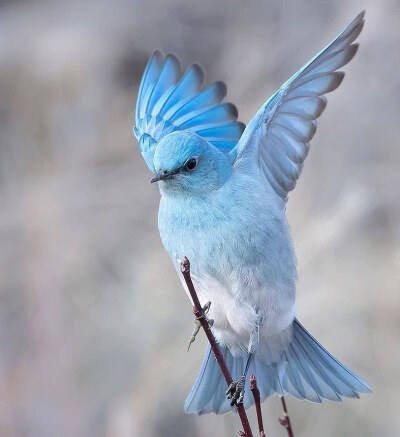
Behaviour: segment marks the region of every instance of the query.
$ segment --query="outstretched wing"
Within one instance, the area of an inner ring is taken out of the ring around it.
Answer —
[[[222,82],[216,82],[207,88],[203,90],[204,72],[198,64],[191,65],[182,75],[179,61],[172,53],[165,56],[160,51],[156,50],[149,59],[141,81],[137,100],[134,133],[139,143],[139,148],[149,168],[154,172],[153,163],[154,152],[158,142],[169,133],[179,130],[195,132],[217,147],[228,153],[237,143],[245,127],[243,123],[237,122],[238,111],[232,103],[221,103],[226,94],[226,85]]]
[[[343,80],[344,73],[336,71],[349,62],[357,52],[358,44],[353,44],[363,28],[365,12],[361,12],[332,42],[294,75],[264,104],[248,125],[242,137],[235,148],[230,153],[235,165],[243,164],[253,169],[260,169],[277,200],[284,206],[289,192],[293,190],[301,173],[303,163],[309,151],[309,142],[315,134],[317,125],[316,120],[321,114],[325,108],[327,101],[323,95],[337,88]]]

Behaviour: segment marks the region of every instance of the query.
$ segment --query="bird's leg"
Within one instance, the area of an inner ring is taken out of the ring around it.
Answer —
[[[207,302],[202,309],[201,315],[195,317],[194,322],[195,326],[193,330],[192,334],[189,340],[188,351],[189,351],[191,344],[194,342],[197,335],[199,331],[201,326],[200,319],[204,318],[208,323],[210,327],[213,326],[214,321],[212,320],[214,319],[208,319],[206,315],[209,311],[211,304],[211,302]]]
[[[258,334],[259,328],[257,323],[256,329],[251,333],[248,349],[248,355],[244,371],[242,375],[239,380],[232,382],[229,386],[226,392],[227,398],[231,400],[231,406],[236,405],[243,403],[244,397],[244,392],[245,384],[247,373],[258,344]]]
[[[231,406],[236,405],[243,403],[244,397],[244,391],[247,372],[253,356],[253,353],[249,353],[244,371],[242,375],[239,380],[232,382],[229,386],[226,392],[227,398],[231,400]]]

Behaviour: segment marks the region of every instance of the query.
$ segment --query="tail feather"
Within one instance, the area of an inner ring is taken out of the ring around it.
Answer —
[[[256,375],[262,401],[275,393],[283,395],[289,394],[297,398],[320,403],[325,399],[340,402],[343,397],[358,398],[360,393],[368,393],[372,391],[365,382],[335,358],[312,337],[295,318],[293,325],[292,342],[282,353],[279,361],[267,364],[254,357],[248,371]],[[226,384],[209,344],[197,379],[184,405],[185,412],[203,414],[213,412],[221,414],[233,409],[225,396]],[[238,380],[242,374],[247,357],[234,357],[226,347],[222,347],[221,352],[234,380]],[[254,401],[249,389],[249,378],[246,379],[244,405],[247,409]]]
[[[297,344],[292,343],[290,348],[292,357],[296,362],[297,369],[298,369],[304,379],[308,382],[308,386],[313,388],[308,390],[307,394],[304,397],[314,402],[321,403],[324,395],[317,380],[318,376],[313,374],[313,370],[310,366],[307,361],[303,360],[301,353],[297,348],[298,348]]]
[[[303,399],[309,399],[310,401],[319,403],[322,402],[321,397],[322,393],[314,377],[312,372],[307,368],[307,363],[302,364],[301,358],[296,351],[295,348],[296,345],[292,343],[289,348],[289,352],[291,357],[291,362],[293,362],[295,368],[300,374],[300,378],[307,382],[304,385],[304,392],[302,393]]]
[[[359,397],[359,393],[371,392],[370,387],[360,378],[349,369],[341,363],[334,357],[309,334],[299,322],[296,319],[293,326],[298,328],[294,330],[294,335],[299,345],[303,345],[305,350],[312,352],[311,360],[320,371],[323,370],[325,375],[325,380],[329,383],[331,380],[331,387],[335,389],[336,393],[340,396],[351,397]]]
[[[283,351],[283,359],[286,363],[281,366],[281,373],[280,378],[282,387],[285,392],[290,393],[296,398],[302,400],[303,398],[302,393],[301,395],[302,390],[297,380],[296,379],[296,375],[297,371],[293,372],[291,364],[288,357],[287,351]],[[303,390],[304,392],[304,387]]]
[[[184,410],[188,413],[197,413],[199,414],[213,412],[227,412],[225,411],[219,411],[225,400],[224,393],[224,389],[225,385],[221,371],[212,353],[210,345],[208,345],[204,359],[196,381],[184,404]],[[221,348],[221,352],[229,369],[232,369],[233,359],[227,348]],[[214,378],[217,382],[212,385]]]

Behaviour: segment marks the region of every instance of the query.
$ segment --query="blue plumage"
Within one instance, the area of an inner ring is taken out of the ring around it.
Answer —
[[[358,398],[360,393],[370,393],[370,387],[356,375],[331,355],[311,336],[299,322],[295,319],[293,323],[292,341],[289,347],[283,351],[279,361],[272,363],[266,363],[256,358],[250,365],[249,372],[256,375],[262,401],[276,392],[281,395],[289,394],[300,400],[306,399],[320,404],[325,399],[340,402],[343,397]],[[219,414],[224,413],[233,409],[225,396],[226,386],[219,367],[212,353],[210,346],[208,346],[200,371],[194,385],[185,402],[184,408],[185,412],[203,414],[213,412]],[[222,348],[222,353],[234,379],[239,379],[245,365],[246,357],[233,357],[228,348]],[[251,395],[245,398],[245,407],[251,406],[253,400]],[[249,390],[249,381],[247,381],[247,390]]]
[[[202,137],[226,151],[232,149],[237,143],[244,129],[244,124],[236,121],[238,114],[236,107],[231,103],[221,103],[226,94],[226,86],[221,82],[216,82],[203,91],[204,73],[199,64],[192,64],[182,76],[179,60],[173,55],[169,54],[165,57],[160,51],[156,50],[148,61],[138,93],[134,133],[139,142],[139,148],[150,170],[154,171],[152,160],[155,151],[154,144],[170,133],[178,130],[195,132]]]
[[[238,112],[233,104],[222,102],[226,92],[226,86],[220,81],[203,90],[204,72],[194,63],[182,76],[178,60],[172,55],[164,56],[159,50],[153,53],[144,73],[137,100],[135,134],[139,141],[139,148],[160,188],[159,230],[163,243],[179,272],[177,260],[187,256],[191,262],[192,276],[201,304],[211,301],[210,317],[214,319],[213,331],[234,379],[240,379],[248,360],[248,372],[256,374],[262,399],[277,393],[317,402],[324,400],[341,401],[343,397],[356,398],[361,393],[370,392],[369,386],[330,354],[308,333],[295,317],[296,260],[285,214],[285,205],[289,192],[295,188],[317,127],[316,121],[328,103],[324,94],[338,88],[345,74],[338,70],[354,57],[358,46],[354,42],[362,30],[365,16],[362,12],[337,38],[287,81],[260,109],[246,127],[237,121]],[[208,348],[198,377],[185,403],[185,411],[189,413],[223,413],[232,409],[225,395],[226,385],[216,361]],[[254,398],[246,393],[243,402],[247,408]]]

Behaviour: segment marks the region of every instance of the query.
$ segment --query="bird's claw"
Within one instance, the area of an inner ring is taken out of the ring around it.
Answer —
[[[199,316],[195,317],[194,322],[195,326],[193,330],[192,334],[189,340],[188,351],[189,351],[191,344],[194,342],[197,335],[200,329],[201,325],[200,319],[204,318],[208,323],[210,327],[212,327],[214,323],[214,319],[208,319],[206,316],[209,311],[211,304],[211,302],[207,302],[202,309],[201,313]]]
[[[232,382],[229,386],[226,392],[227,398],[232,400],[231,401],[230,405],[232,406],[242,404],[244,399],[244,397],[245,375],[241,375],[243,376],[237,381]]]
[[[189,351],[191,344],[194,342],[197,335],[200,329],[201,325],[200,321],[196,318],[195,317],[194,324],[195,324],[191,337],[189,338],[189,342],[188,346],[187,351]]]
[[[203,306],[202,311],[202,315],[196,318],[198,319],[207,315],[207,313],[208,313],[211,306],[211,301],[209,301]]]

